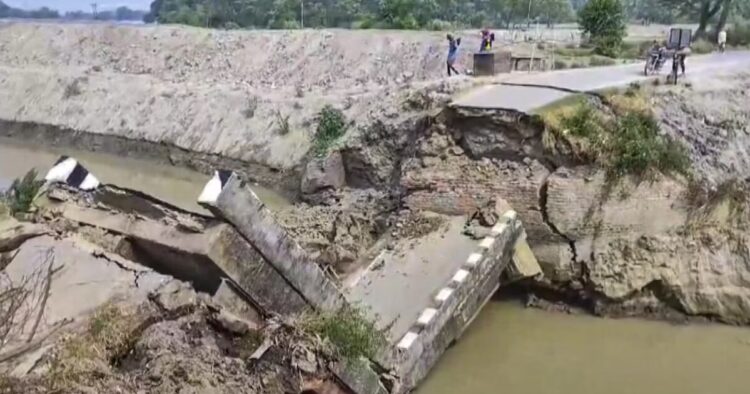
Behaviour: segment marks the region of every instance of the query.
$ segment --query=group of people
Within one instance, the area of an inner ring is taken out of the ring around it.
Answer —
[[[456,70],[455,65],[458,58],[458,54],[461,41],[461,37],[454,38],[452,34],[447,34],[447,39],[449,44],[447,60],[447,70],[448,76],[461,74]],[[481,42],[479,52],[486,52],[491,50],[495,39],[494,33],[493,33],[488,29],[483,29],[481,32]]]
[[[455,67],[456,62],[458,58],[459,48],[461,44],[461,37],[455,37],[451,34],[447,34],[448,46],[448,54],[446,63],[448,76],[461,74]],[[491,51],[496,36],[488,29],[481,30],[481,42],[479,52]],[[679,62],[678,64],[683,74],[685,74],[685,60],[691,51],[689,46],[685,46],[677,49],[675,53],[674,61]],[[665,45],[655,40],[649,52],[656,54],[660,63],[664,61],[667,50]],[[724,52],[727,41],[727,34],[725,30],[721,30],[717,36],[717,43],[720,51]]]

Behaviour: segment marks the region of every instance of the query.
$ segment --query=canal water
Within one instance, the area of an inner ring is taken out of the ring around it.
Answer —
[[[202,213],[208,213],[195,202],[210,176],[187,169],[149,161],[91,152],[33,146],[5,138],[0,137],[0,190],[7,188],[14,178],[21,177],[31,168],[36,168],[42,178],[61,155],[73,156],[102,182],[140,191],[187,210]],[[258,186],[252,186],[255,193],[273,210],[290,204],[284,197],[268,189]]]
[[[488,304],[464,335],[444,356],[419,390],[418,394],[656,394],[750,394],[750,329],[712,324],[673,325],[669,323],[631,319],[609,319],[549,312],[525,308],[519,303],[508,301],[494,301]]]

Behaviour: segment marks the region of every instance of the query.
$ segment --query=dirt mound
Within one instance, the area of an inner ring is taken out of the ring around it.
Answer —
[[[444,75],[444,63],[447,50],[444,32],[350,30],[246,31],[225,31],[176,26],[151,26],[135,27],[98,24],[75,25],[35,24],[0,24],[0,63],[13,67],[42,67],[92,69],[103,72],[154,76],[162,81],[179,82],[191,81],[208,84],[222,83],[266,89],[292,88],[303,94],[311,90],[352,90],[438,78]],[[470,48],[479,47],[478,37],[466,37],[464,45]],[[466,50],[461,64],[467,65],[470,51]]]

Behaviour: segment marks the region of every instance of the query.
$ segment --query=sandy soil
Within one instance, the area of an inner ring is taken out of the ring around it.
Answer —
[[[176,26],[130,26],[27,23],[0,24],[0,119],[33,124],[50,124],[67,129],[167,144],[195,152],[220,155],[285,171],[297,167],[309,149],[318,111],[327,103],[341,108],[356,128],[378,121],[393,122],[405,112],[401,105],[405,94],[426,85],[437,91],[451,93],[462,87],[444,88],[444,62],[447,48],[443,32],[318,30],[290,31],[222,31]],[[535,46],[526,39],[539,39],[562,44],[579,41],[578,32],[571,26],[562,26],[554,30],[498,31],[498,46],[528,51]],[[470,53],[480,44],[477,31],[458,32],[464,39],[458,68],[471,68]],[[466,87],[472,83],[466,81],[451,84]],[[661,27],[649,27],[650,31],[660,31]]]

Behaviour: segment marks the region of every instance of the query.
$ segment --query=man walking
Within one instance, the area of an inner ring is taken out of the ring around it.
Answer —
[[[448,76],[452,76],[451,72],[457,75],[460,73],[455,69],[454,65],[457,59],[458,55],[458,50],[461,42],[461,38],[454,39],[451,34],[447,34],[447,39],[449,43],[449,49],[447,59],[447,70]]]
[[[721,30],[718,34],[718,44],[720,52],[724,52],[726,47],[727,37],[727,33],[725,30]]]

